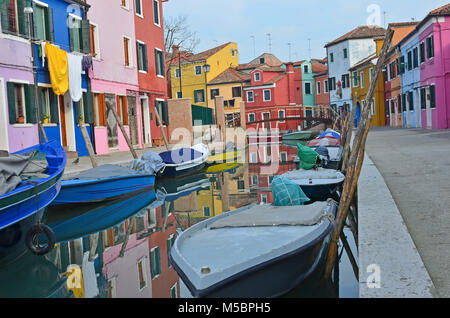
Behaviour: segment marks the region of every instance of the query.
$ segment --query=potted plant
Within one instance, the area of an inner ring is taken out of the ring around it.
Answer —
[[[17,119],[17,123],[22,124],[24,123],[24,116],[19,116]]]
[[[44,124],[48,124],[49,122],[49,117],[46,113],[43,117],[43,122]]]
[[[79,118],[79,123],[84,123],[84,119],[82,115],[80,115]]]

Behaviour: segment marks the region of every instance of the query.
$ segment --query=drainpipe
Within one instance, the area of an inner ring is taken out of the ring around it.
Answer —
[[[444,100],[445,100],[444,107],[445,105],[444,109],[445,127],[442,128],[448,129],[449,128],[448,123],[449,120],[448,115],[447,108],[449,104],[447,100],[448,99],[447,97],[448,95],[445,89],[445,85],[444,87],[444,93],[445,91]],[[443,45],[442,44],[442,26],[440,22],[438,21],[437,20],[437,24],[439,28],[439,32],[440,50],[440,54],[442,60],[444,57],[442,49]],[[443,63],[441,61],[442,69],[441,67],[442,73],[442,77],[444,80],[444,86],[445,84],[445,71],[443,65],[442,66]],[[436,89],[435,91],[435,99],[436,97]]]

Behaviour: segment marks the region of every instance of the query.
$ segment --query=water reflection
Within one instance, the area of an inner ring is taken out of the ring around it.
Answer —
[[[294,161],[297,151],[295,145],[269,143],[248,146],[245,153],[246,163],[227,163],[206,168],[203,172],[177,179],[158,180],[154,189],[107,202],[67,208],[49,208],[44,222],[53,228],[58,243],[52,252],[44,257],[38,257],[27,253],[14,261],[0,266],[0,297],[165,297],[190,297],[189,293],[169,262],[168,255],[178,233],[207,218],[254,203],[273,203],[270,184],[274,176],[296,168]],[[318,273],[285,297],[357,297],[357,283],[344,251],[331,282],[322,282]],[[349,233],[348,238],[355,252],[356,247]]]

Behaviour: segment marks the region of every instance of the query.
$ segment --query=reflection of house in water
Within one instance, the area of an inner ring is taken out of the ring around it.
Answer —
[[[280,175],[288,171],[296,168],[294,161],[294,159],[297,154],[297,148],[279,143],[271,143],[261,144],[253,144],[249,145],[248,153],[249,171],[249,181],[251,191],[257,193],[259,203],[273,203],[273,198],[270,185],[275,175]]]

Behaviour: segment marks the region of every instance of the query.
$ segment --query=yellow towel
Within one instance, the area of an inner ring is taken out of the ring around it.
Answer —
[[[45,53],[48,59],[48,64],[51,82],[53,90],[56,95],[64,95],[67,91],[69,87],[68,67],[67,56],[67,52],[58,48],[52,44],[46,43],[45,48]]]

